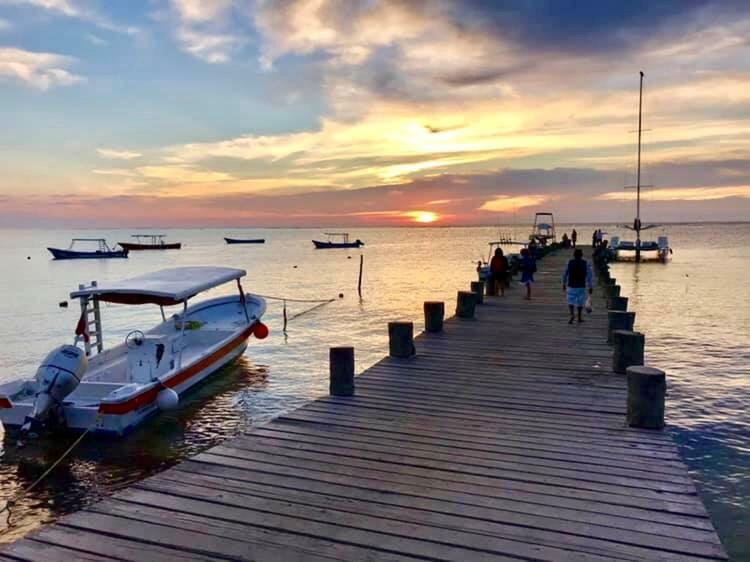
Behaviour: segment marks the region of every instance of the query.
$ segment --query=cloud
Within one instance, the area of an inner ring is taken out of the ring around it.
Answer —
[[[105,148],[98,148],[96,150],[99,156],[103,158],[121,160],[132,160],[140,157],[143,155],[141,153],[132,151],[111,149]]]
[[[480,206],[478,210],[483,211],[497,212],[504,213],[513,212],[526,207],[533,207],[554,199],[555,197],[548,195],[524,195],[515,197],[507,196],[500,196],[486,202]]]
[[[4,19],[0,18],[0,32],[9,30],[12,28],[12,24],[8,21]]]
[[[173,16],[176,21],[175,38],[182,50],[199,59],[212,64],[226,63],[230,60],[233,53],[246,42],[246,38],[230,31],[232,27],[228,17],[237,0],[171,0],[171,5]]]
[[[78,1],[72,0],[0,0],[0,4],[11,5],[24,5],[47,10],[67,17],[74,18],[89,22],[99,27],[108,31],[132,35],[139,32],[138,27],[117,24],[93,9],[89,5],[85,5]]]
[[[32,88],[45,91],[55,86],[69,86],[84,81],[83,77],[70,72],[67,68],[75,62],[73,58],[58,54],[39,52],[33,52],[15,48],[0,48],[0,79],[4,78],[19,81]]]
[[[183,166],[145,166],[136,168],[137,172],[147,179],[152,179],[172,182],[185,183],[193,183],[220,182],[233,179],[231,175],[224,173],[205,170]]]
[[[750,198],[750,185],[739,185],[735,186],[709,187],[680,187],[657,189],[649,189],[641,192],[641,199],[651,201],[706,201],[730,198]],[[607,192],[596,197],[600,200],[611,201],[624,201],[635,200],[636,194],[631,191],[626,192],[618,191],[614,192]]]

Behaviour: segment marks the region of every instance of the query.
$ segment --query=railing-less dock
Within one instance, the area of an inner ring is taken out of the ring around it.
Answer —
[[[559,276],[570,252],[557,252],[541,261],[532,301],[523,301],[515,288],[502,297],[485,297],[472,320],[449,319],[440,333],[422,334],[415,339],[417,355],[409,359],[385,358],[357,377],[355,397],[324,397],[35,532],[0,552],[2,560],[264,560],[293,561],[344,560],[689,560],[726,559],[725,553],[671,437],[662,431],[626,427],[626,376],[612,373],[612,348],[607,342],[608,321],[602,286],[596,289],[595,309],[582,325],[568,325]]]

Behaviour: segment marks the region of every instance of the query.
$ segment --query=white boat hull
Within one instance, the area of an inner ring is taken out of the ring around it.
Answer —
[[[180,365],[177,352],[170,359],[178,365],[159,375],[137,384],[129,380],[114,381],[110,372],[123,369],[122,364],[127,358],[128,351],[122,343],[90,361],[94,367],[82,380],[80,385],[62,404],[66,427],[76,430],[90,429],[93,433],[123,436],[150,417],[158,413],[157,394],[165,387],[173,389],[178,395],[182,395],[243,353],[253,332],[265,311],[265,300],[247,294],[246,316],[239,302],[239,296],[211,299],[187,308],[187,322],[204,322],[203,327],[188,333],[187,341],[196,340],[192,347],[183,347],[183,359]],[[21,426],[33,408],[36,389],[31,388],[33,381],[17,381],[0,386],[0,420],[7,426]],[[168,320],[145,334],[164,336],[171,331],[177,332],[174,320]],[[210,344],[201,344],[201,340],[209,340]]]

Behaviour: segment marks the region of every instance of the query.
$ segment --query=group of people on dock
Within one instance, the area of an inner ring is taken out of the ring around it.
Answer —
[[[583,251],[579,248],[575,248],[573,258],[568,263],[562,277],[562,287],[565,294],[570,315],[568,323],[573,324],[576,320],[580,323],[584,322],[582,313],[585,307],[590,310],[590,296],[593,291],[593,274],[591,264],[583,258]],[[501,296],[505,296],[505,291],[510,285],[510,277],[511,273],[509,261],[501,248],[497,248],[490,262],[490,279]],[[520,253],[521,257],[517,268],[521,274],[520,282],[525,288],[525,294],[523,298],[527,300],[531,300],[531,289],[537,269],[536,260],[528,248],[523,248]],[[571,241],[578,237],[574,229]]]

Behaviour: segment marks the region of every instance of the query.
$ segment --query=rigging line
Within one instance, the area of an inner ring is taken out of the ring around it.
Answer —
[[[297,299],[285,297],[265,295],[260,294],[256,293],[248,293],[248,294],[271,300],[284,301],[288,302],[309,303],[327,303],[337,299]]]
[[[320,302],[314,306],[308,309],[296,314],[289,317],[289,321],[293,320],[303,315],[313,311],[335,301],[337,299],[330,299],[324,302]]]

